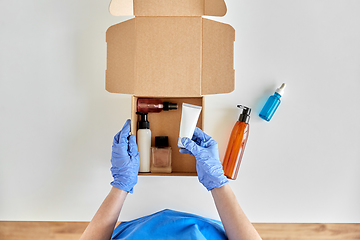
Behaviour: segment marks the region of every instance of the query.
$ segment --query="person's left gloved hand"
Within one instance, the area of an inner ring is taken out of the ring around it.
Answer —
[[[135,135],[130,135],[130,125],[131,121],[128,119],[120,132],[116,134],[113,141],[112,150],[111,164],[112,164],[111,170],[114,181],[111,182],[111,185],[115,187],[128,192],[133,193],[133,187],[136,186],[140,162],[138,150]]]

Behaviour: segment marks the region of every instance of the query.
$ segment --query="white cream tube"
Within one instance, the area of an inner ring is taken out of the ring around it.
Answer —
[[[181,138],[186,137],[190,138],[191,139],[195,130],[196,126],[202,107],[185,103],[183,103],[182,106],[182,114],[181,119],[179,136],[178,143],[178,147],[183,148],[184,148],[183,144],[181,142]]]

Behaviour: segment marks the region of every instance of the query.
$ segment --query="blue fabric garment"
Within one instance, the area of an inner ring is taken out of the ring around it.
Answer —
[[[222,223],[219,221],[206,218],[192,214],[175,211],[173,210],[166,209],[159,212],[127,222],[123,222],[114,230],[112,239],[139,239],[144,240],[173,239],[179,240],[184,239],[188,240],[193,239],[200,239],[215,240],[227,239]]]

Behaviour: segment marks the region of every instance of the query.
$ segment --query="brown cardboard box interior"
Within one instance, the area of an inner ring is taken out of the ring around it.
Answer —
[[[159,113],[148,113],[148,120],[150,124],[151,136],[151,145],[155,147],[155,136],[168,136],[169,140],[169,145],[172,149],[172,174],[154,173],[139,173],[145,175],[196,175],[196,162],[194,157],[190,155],[180,153],[177,145],[179,133],[182,109],[182,104],[183,102],[199,106],[203,106],[203,97],[199,97],[195,98],[157,98],[165,102],[170,102],[178,104],[178,110],[163,111]],[[137,97],[133,97],[132,102],[132,119],[136,120],[132,122],[132,134],[136,135],[138,118],[136,114]],[[202,128],[203,120],[203,116],[202,111],[200,115],[197,123],[197,127]]]

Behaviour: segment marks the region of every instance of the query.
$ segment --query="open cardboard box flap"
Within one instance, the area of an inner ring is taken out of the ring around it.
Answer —
[[[203,107],[197,126],[202,128],[204,121],[204,100],[203,95],[223,93],[228,93],[234,90],[235,85],[234,66],[234,51],[235,31],[230,25],[203,18],[202,15],[223,16],[226,12],[225,0],[112,0],[109,11],[114,15],[134,15],[136,17],[112,26],[106,31],[107,52],[106,90],[113,93],[132,94],[131,120],[131,134],[136,134],[137,117],[136,112],[137,98],[142,97],[154,97],[164,101],[177,103],[179,107],[178,111],[165,111],[150,115],[149,119],[152,136],[152,147],[156,136],[169,136],[169,145],[173,148],[172,155],[172,175],[196,175],[196,162],[193,156],[185,154],[180,154],[177,150],[177,140],[179,135],[180,121],[182,111],[181,107],[184,102]]]
[[[212,16],[224,16],[227,10],[224,0],[112,0],[110,4],[109,9],[110,13],[115,16],[129,16],[133,15],[138,16],[205,16],[203,15]]]
[[[137,16],[133,19],[111,26],[106,32],[107,48],[106,90],[113,93],[132,94],[136,96],[159,97],[197,97],[210,94],[227,93],[234,91],[234,80],[233,55],[235,36],[235,31],[230,25],[203,18],[199,16],[175,16],[171,17],[155,16]],[[196,2],[203,2],[196,0],[169,0],[165,1],[155,0],[134,0],[135,7],[150,2],[158,8],[165,8],[165,2],[171,6],[179,4],[189,6]],[[204,2],[213,4],[224,1],[213,0]]]

